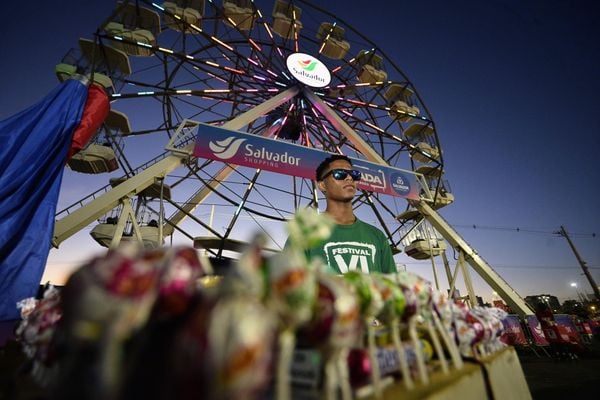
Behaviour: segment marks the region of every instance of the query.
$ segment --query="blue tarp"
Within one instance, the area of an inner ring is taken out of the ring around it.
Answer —
[[[47,259],[54,228],[54,218],[65,161],[73,133],[79,123],[87,96],[87,87],[79,81],[69,79],[55,89],[37,104],[5,120],[0,122],[0,320],[19,319],[16,302],[24,298],[34,296],[38,290]]]

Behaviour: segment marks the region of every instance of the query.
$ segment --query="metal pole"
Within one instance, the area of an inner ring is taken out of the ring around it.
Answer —
[[[581,267],[585,276],[592,287],[593,292],[597,300],[600,300],[600,292],[597,285],[594,280],[587,267],[585,261],[581,257],[563,226],[561,226],[560,234],[566,239]]]

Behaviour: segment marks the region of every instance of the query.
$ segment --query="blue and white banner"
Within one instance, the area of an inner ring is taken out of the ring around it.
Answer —
[[[331,154],[324,151],[273,139],[226,129],[211,125],[201,123],[198,127],[194,155],[198,157],[220,161],[242,166],[258,168],[275,172],[314,180],[316,167],[327,157]],[[419,199],[419,194],[421,187],[415,173],[358,159],[351,158],[353,166],[362,173],[362,178],[357,187],[363,190],[388,194],[394,196],[415,200]]]

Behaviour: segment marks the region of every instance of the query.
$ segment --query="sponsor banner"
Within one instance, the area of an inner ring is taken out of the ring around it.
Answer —
[[[534,343],[539,346],[548,346],[549,343],[544,334],[540,323],[538,319],[535,315],[526,315],[526,321],[528,326]]]
[[[573,342],[580,342],[580,339],[576,329],[569,315],[567,314],[555,314],[555,320],[558,330],[560,336],[564,341]]]
[[[505,343],[511,345],[527,345],[528,343],[525,334],[521,325],[519,317],[516,315],[507,315],[502,321],[504,328],[504,332],[500,339]]]
[[[314,180],[316,167],[327,157],[332,154],[320,150],[309,148],[287,142],[226,129],[206,124],[199,124],[193,156],[220,161],[242,166],[251,167]],[[363,190],[382,193],[414,200],[419,199],[420,185],[414,172],[377,164],[359,159],[351,158],[353,167],[362,173],[362,178],[357,187]]]

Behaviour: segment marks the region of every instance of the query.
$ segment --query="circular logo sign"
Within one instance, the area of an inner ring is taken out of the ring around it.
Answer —
[[[411,188],[409,180],[402,174],[397,172],[391,173],[391,186],[398,194],[402,195],[406,195],[410,192]]]
[[[310,55],[303,53],[294,53],[287,57],[286,64],[289,71],[298,81],[312,87],[325,87],[330,83],[331,79],[330,73],[326,66],[319,60]]]

